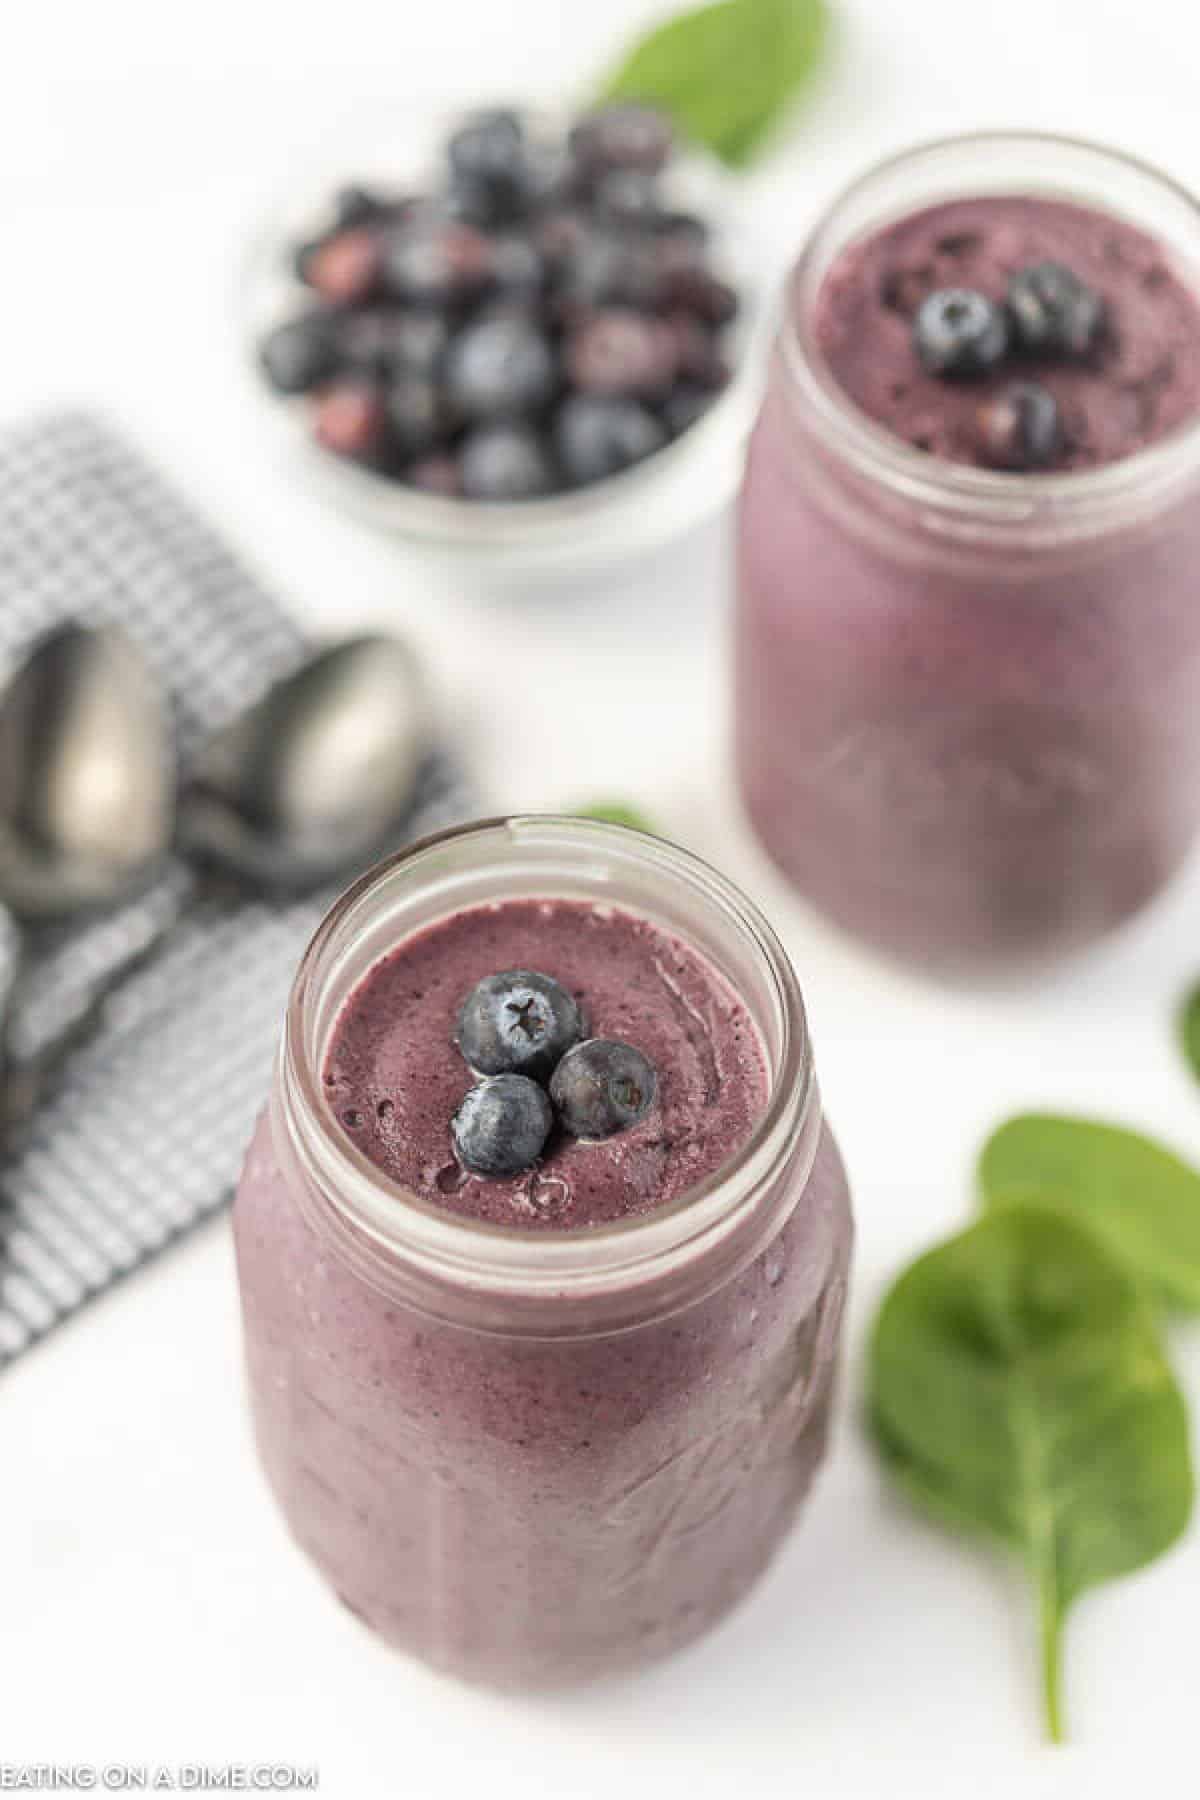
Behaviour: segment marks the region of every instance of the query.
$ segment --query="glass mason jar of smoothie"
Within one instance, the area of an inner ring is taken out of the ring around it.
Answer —
[[[852,1231],[845,1174],[822,1116],[800,993],[788,960],[763,918],[727,881],[679,849],[623,828],[579,820],[520,818],[470,826],[427,841],[371,872],[336,904],[304,957],[290,1001],[272,1094],[249,1152],[233,1212],[251,1398],[261,1462],[292,1533],[344,1603],[384,1638],[452,1673],[488,1684],[544,1688],[631,1666],[696,1638],[741,1597],[783,1539],[825,1449]],[[564,983],[586,1012],[589,1034],[637,1043],[657,1066],[657,1099],[633,1129],[599,1141],[554,1139],[535,1168],[505,1181],[471,1174],[453,1155],[448,1114],[474,1081],[452,1035],[463,992],[491,972],[532,967]]]
[[[877,168],[841,197],[809,237],[789,281],[768,390],[750,451],[740,511],[735,727],[740,790],[761,841],[802,894],[838,924],[890,952],[951,972],[1009,966],[1084,946],[1133,915],[1157,893],[1187,855],[1200,819],[1200,210],[1193,198],[1156,171],[1098,146],[1050,137],[999,134],[932,143]],[[1013,276],[1049,261],[1068,268],[1101,302],[1102,327],[1087,356],[1038,356],[1018,342],[1014,359],[977,381],[934,378],[915,352],[914,317],[930,292],[971,288],[1005,310]],[[1039,462],[1036,443],[1014,458],[996,456],[994,399],[1031,380],[1057,404],[1056,448]]]

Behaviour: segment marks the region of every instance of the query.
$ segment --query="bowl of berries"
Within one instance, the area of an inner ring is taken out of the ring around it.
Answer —
[[[486,554],[488,566],[575,565],[638,551],[669,539],[718,509],[733,493],[760,389],[767,324],[760,267],[730,175],[713,158],[678,142],[663,115],[622,104],[571,118],[506,108],[404,113],[362,144],[332,151],[264,225],[253,248],[245,289],[253,383],[288,464],[327,499],[396,536],[434,548]]]

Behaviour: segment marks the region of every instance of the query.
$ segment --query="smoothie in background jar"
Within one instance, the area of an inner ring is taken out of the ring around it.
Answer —
[[[1200,218],[1195,200],[1157,173],[1106,149],[1054,138],[999,134],[935,143],[881,166],[841,198],[810,237],[789,284],[768,394],[752,443],[741,506],[736,644],[736,755],[744,804],[766,848],[804,896],[840,925],[886,950],[948,972],[1004,968],[1088,945],[1154,898],[1186,856],[1200,822]],[[1011,354],[991,372],[953,380],[931,373],[917,352],[913,321],[930,292],[968,288],[1002,304],[1014,275],[1050,261],[1068,269],[1100,299],[1105,320],[1086,356]],[[997,455],[994,401],[1030,381],[1052,397],[1059,423],[1054,449],[1035,464]]]
[[[385,1639],[469,1680],[542,1689],[634,1665],[696,1638],[744,1594],[787,1532],[824,1451],[852,1234],[846,1178],[820,1109],[796,978],[768,926],[734,888],[687,854],[637,833],[589,821],[521,819],[470,827],[430,841],[370,874],[335,907],[305,957],[290,1005],[274,1091],[249,1153],[234,1212],[250,1389],[262,1464],[292,1533],[346,1605]],[[471,1175],[454,1151],[450,1121],[475,1080],[455,1039],[460,1003],[485,976],[523,967],[554,978],[582,1008],[587,1034],[634,1044],[658,1075],[652,1106],[630,1129],[591,1142],[556,1131],[536,1165],[508,1177]]]

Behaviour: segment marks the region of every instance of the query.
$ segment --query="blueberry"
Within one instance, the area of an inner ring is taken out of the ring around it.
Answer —
[[[360,184],[346,184],[335,193],[332,204],[333,216],[339,228],[355,226],[371,222],[383,216],[388,211],[388,204],[372,191]]]
[[[616,169],[606,173],[596,181],[593,194],[595,214],[602,222],[638,228],[654,228],[660,221],[662,208],[657,179],[653,174],[637,169]]]
[[[389,291],[404,301],[427,305],[449,305],[479,292],[490,278],[492,270],[492,245],[487,237],[470,225],[423,215],[401,226],[388,236],[383,249],[383,281]]]
[[[574,252],[567,257],[562,273],[561,296],[568,306],[588,308],[616,303],[652,308],[663,294],[663,278],[652,245],[640,239],[631,239],[611,232],[592,230],[585,235]]]
[[[1053,461],[1061,448],[1062,436],[1058,407],[1054,397],[1044,386],[1030,382],[1012,383],[983,404],[978,411],[980,459],[991,466],[1016,472],[1045,467]]]
[[[547,265],[555,271],[568,265],[573,257],[578,256],[592,229],[587,216],[579,209],[561,205],[547,211],[533,227],[533,242]]]
[[[571,334],[565,352],[565,366],[570,379],[581,392],[603,395],[654,395],[667,391],[675,377],[679,361],[677,337],[668,324],[632,310],[615,308],[595,312]]]
[[[710,326],[723,327],[732,322],[739,310],[739,298],[735,289],[715,277],[701,264],[688,265],[686,261],[677,259],[674,264],[662,265],[663,253],[660,246],[660,283],[663,294],[672,305],[692,312]]]
[[[674,338],[678,377],[701,387],[720,388],[728,380],[728,367],[721,353],[716,333],[694,314],[675,311],[665,321]]]
[[[450,329],[444,317],[433,311],[372,308],[346,314],[338,323],[336,338],[337,351],[346,365],[354,369],[385,376],[407,372],[428,376],[436,375],[450,338]]]
[[[419,491],[443,498],[456,499],[462,496],[462,475],[459,460],[450,452],[439,452],[420,458],[403,470],[400,477],[405,484]]]
[[[937,289],[920,304],[913,327],[915,348],[923,366],[931,373],[949,378],[969,378],[995,370],[1007,355],[1009,334],[1004,310],[975,289]]]
[[[322,447],[344,457],[362,461],[372,460],[380,449],[386,433],[386,412],[382,396],[374,384],[358,379],[346,378],[325,388],[317,397],[314,412],[314,435]]]
[[[493,286],[502,297],[534,295],[543,287],[546,276],[546,261],[536,245],[526,236],[514,232],[495,236],[493,243]]]
[[[479,1075],[515,1072],[545,1082],[566,1052],[583,1037],[584,1023],[580,1007],[572,995],[554,978],[532,970],[509,970],[483,978],[462,1003],[457,1022],[456,1042],[469,1066]]]
[[[1058,355],[1077,360],[1086,359],[1096,349],[1105,325],[1104,299],[1065,266],[1053,261],[1045,261],[1019,271],[1009,283],[1008,308],[1014,338],[1021,349],[1033,355]]]
[[[460,463],[462,490],[466,497],[479,501],[510,502],[536,499],[552,491],[556,484],[554,467],[538,434],[528,426],[502,422],[480,427],[466,435],[461,448]]]
[[[704,387],[688,383],[680,383],[667,397],[662,406],[662,416],[672,437],[677,437],[692,426],[712,406],[715,396],[710,387]]]
[[[456,1153],[463,1166],[472,1172],[491,1177],[513,1176],[533,1165],[540,1156],[553,1125],[553,1114],[547,1095],[537,1083],[522,1074],[504,1073],[483,1081],[468,1091],[453,1119],[451,1129]]]
[[[430,378],[406,372],[393,381],[386,392],[385,401],[389,439],[392,447],[405,458],[415,456],[433,447],[448,429],[447,411],[440,389]]]
[[[319,313],[294,318],[276,327],[265,336],[259,347],[260,364],[268,381],[280,394],[292,395],[307,392],[329,378],[335,372],[336,360],[328,318]]]
[[[666,430],[645,407],[633,400],[576,394],[569,397],[560,410],[556,424],[556,445],[564,473],[573,484],[585,485],[610,477],[658,450],[666,441]]]
[[[448,144],[448,158],[455,178],[484,192],[502,204],[514,202],[521,190],[525,174],[525,142],[521,120],[512,110],[497,109],[477,113],[454,133]]]
[[[531,413],[544,406],[554,393],[558,379],[555,353],[547,337],[524,313],[504,311],[469,325],[452,343],[447,355],[445,374],[447,392],[454,408],[464,419],[489,420]]]
[[[571,148],[581,163],[593,170],[625,168],[656,172],[663,168],[671,155],[674,137],[670,122],[663,113],[647,106],[617,102],[584,117],[571,132]]]
[[[649,1112],[657,1093],[657,1076],[653,1064],[636,1048],[620,1041],[595,1038],[579,1044],[562,1058],[550,1081],[550,1095],[562,1128],[575,1138],[602,1139],[636,1125]]]

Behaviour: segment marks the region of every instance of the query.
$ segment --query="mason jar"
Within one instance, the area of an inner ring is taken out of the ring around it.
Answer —
[[[856,410],[821,360],[814,328],[817,294],[839,252],[887,223],[941,201],[992,194],[1047,195],[1129,222],[1155,239],[1187,283],[1200,285],[1200,211],[1194,198],[1155,170],[1100,146],[1053,137],[1002,133],[945,140],[904,154],[869,173],[835,203],[806,241],[788,285],[767,394],[752,440],[740,509],[735,695],[736,758],[743,801],[763,844],[800,893],[835,922],[886,951],[955,973],[1031,962],[1089,944],[1146,906],[1186,858],[1200,818],[1200,419],[1120,461],[1085,471],[1023,475],[961,466],[921,453]]]
[[[519,818],[478,824],[428,840],[370,872],[333,907],[303,959],[290,1000],[272,1091],[250,1149],[233,1211],[250,1394],[261,1464],[292,1534],[345,1605],[385,1640],[457,1675],[490,1684],[545,1688],[656,1658],[704,1632],[746,1592],[788,1531],[825,1450],[852,1234],[846,1175],[822,1117],[800,989],[770,926],[731,884],[682,850],[622,828],[578,820]],[[340,1012],[362,976],[396,944],[465,907],[529,897],[561,897],[645,916],[689,943],[733,985],[760,1030],[770,1076],[766,1108],[747,1142],[715,1173],[675,1201],[613,1225],[531,1232],[464,1219],[395,1186],[338,1128],[321,1086],[324,1057]]]

